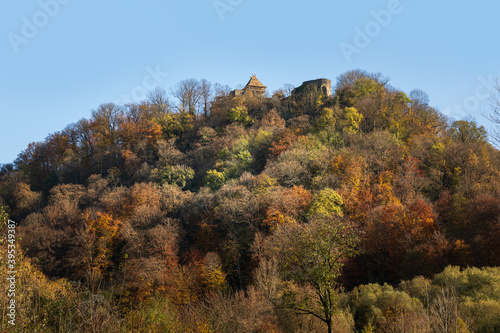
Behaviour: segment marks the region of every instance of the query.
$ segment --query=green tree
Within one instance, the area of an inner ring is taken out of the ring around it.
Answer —
[[[333,109],[329,108],[324,108],[321,112],[320,116],[318,118],[315,122],[315,128],[317,131],[321,131],[326,130],[331,128],[335,129],[336,119],[336,113]]]
[[[340,75],[337,79],[336,92],[339,102],[343,106],[350,107],[355,105],[362,98],[373,95],[380,95],[384,90],[384,88],[387,83],[388,79],[384,78],[381,73],[369,73],[359,69],[357,70],[349,71]]]
[[[193,179],[194,175],[194,170],[188,166],[182,165],[176,165],[174,166],[168,166],[161,168],[153,170],[151,174],[151,179],[156,182],[160,185],[166,184],[173,185],[177,185],[183,188]]]
[[[253,119],[248,115],[248,111],[246,107],[244,106],[237,106],[235,107],[230,109],[228,113],[228,115],[230,122],[236,122],[240,123],[245,126],[251,125],[253,123]]]
[[[349,223],[334,215],[321,215],[310,218],[309,223],[284,225],[277,229],[268,240],[267,246],[271,253],[275,254],[279,263],[280,269],[284,279],[294,282],[305,288],[289,288],[284,291],[284,296],[281,301],[281,306],[293,309],[301,314],[312,315],[327,324],[329,333],[333,332],[333,317],[338,307],[338,299],[336,290],[339,286],[337,280],[341,276],[341,272],[345,259],[354,256],[358,253],[356,249],[358,239]],[[310,293],[302,293],[309,288],[313,291]]]
[[[239,177],[244,171],[251,171],[251,167],[254,161],[252,155],[249,150],[251,148],[247,139],[246,138],[242,138],[235,141],[231,147],[222,149],[217,154],[218,159],[215,164],[216,169],[222,172],[227,180],[228,179]]]
[[[174,114],[166,114],[161,118],[156,120],[162,128],[163,135],[167,139],[174,138],[178,138],[185,132],[193,128],[194,124],[194,116],[186,111],[182,111]]]
[[[341,196],[335,191],[329,188],[326,188],[313,196],[313,201],[309,210],[309,214],[312,216],[329,216],[336,215],[341,216],[343,215],[342,208],[343,204],[343,200]]]
[[[459,120],[452,123],[449,133],[453,140],[458,141],[464,142],[464,143],[481,141],[479,142],[486,142],[487,136],[487,132],[483,126],[478,126],[474,121],[468,120]]]
[[[225,180],[224,174],[215,170],[209,170],[206,175],[205,182],[205,184],[213,190],[217,190],[218,189],[224,184]]]
[[[357,111],[356,108],[352,107],[348,107],[344,109],[342,125],[342,130],[344,133],[353,134],[358,133],[360,128],[360,124],[363,119],[364,118],[362,114]]]

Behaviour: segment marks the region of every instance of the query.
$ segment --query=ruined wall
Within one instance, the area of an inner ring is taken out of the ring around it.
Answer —
[[[293,89],[293,93],[299,93],[309,86],[315,86],[320,89],[323,93],[324,95],[328,96],[328,97],[332,95],[332,85],[331,80],[323,78],[320,79],[312,80],[311,80],[303,82],[303,84],[297,88]]]

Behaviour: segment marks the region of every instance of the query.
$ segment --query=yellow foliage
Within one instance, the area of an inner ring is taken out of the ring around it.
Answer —
[[[109,214],[101,212],[97,212],[94,217],[88,212],[85,213],[86,232],[88,236],[87,247],[89,254],[84,260],[87,264],[92,277],[99,277],[109,266],[113,249],[117,242],[117,236],[122,224],[119,220],[116,220]]]
[[[348,184],[356,188],[358,188],[360,185],[363,169],[364,160],[363,157],[359,156],[355,158],[345,153],[341,153],[333,159],[330,165],[330,169],[340,178],[343,183]]]
[[[258,192],[262,192],[266,190],[267,189],[277,186],[278,184],[277,180],[265,174],[262,174],[256,177],[256,191]]]
[[[0,262],[0,304],[5,305],[13,299],[15,302],[15,326],[8,332],[43,332],[51,330],[47,326],[47,321],[61,320],[70,315],[69,310],[66,306],[76,303],[76,296],[68,280],[62,279],[55,281],[51,281],[43,274],[31,264],[30,260],[24,256],[23,252],[18,245],[16,246],[15,259],[15,268],[13,269],[7,265],[7,260],[2,260],[8,256],[7,249],[5,224],[0,215],[0,258],[2,258]],[[2,328],[11,327],[7,322],[12,319],[4,315],[0,324]],[[8,291],[15,286],[12,292],[15,293],[15,297],[9,297]],[[13,285],[11,284],[12,280],[6,280],[14,276],[15,280]],[[62,329],[64,325],[60,322]]]
[[[196,302],[200,295],[200,288],[199,284],[197,268],[192,266],[178,266],[172,274],[173,275],[172,284],[172,288],[169,290],[171,294],[171,298],[175,304],[180,305],[185,305]]]
[[[267,218],[263,221],[264,225],[268,226],[270,229],[272,231],[281,226],[287,224],[293,224],[297,222],[293,217],[287,216],[280,210],[274,207],[270,207],[266,212],[266,216]]]
[[[377,190],[377,198],[381,204],[385,205],[389,203],[400,204],[400,200],[396,196],[393,189],[392,184],[392,180],[393,176],[390,171],[386,171],[379,174],[376,188]]]
[[[210,267],[204,266],[202,270],[202,281],[206,288],[213,291],[224,289],[226,285],[226,274],[222,271],[220,267]]]
[[[197,321],[196,324],[196,330],[191,332],[195,333],[214,333],[214,332],[210,327],[208,323],[208,319],[203,317],[204,321]]]

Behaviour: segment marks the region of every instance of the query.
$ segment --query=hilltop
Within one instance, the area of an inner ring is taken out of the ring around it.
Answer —
[[[341,74],[333,88],[329,79],[307,80],[299,88],[288,87],[269,93],[255,75],[241,91],[193,79],[182,81],[169,93],[158,87],[141,103],[124,105],[102,104],[93,111],[91,119],[83,119],[27,147],[13,163],[0,169],[0,204],[17,226],[27,276],[38,276],[47,290],[59,290],[67,307],[80,310],[78,319],[56,307],[39,314],[56,330],[55,317],[59,316],[83,331],[88,329],[188,332],[311,332],[329,328],[330,332],[386,330],[402,326],[401,331],[430,332],[441,319],[437,306],[439,296],[457,308],[453,327],[486,332],[489,328],[500,329],[500,298],[497,292],[488,293],[477,285],[470,287],[463,276],[481,276],[484,284],[499,285],[499,271],[500,255],[500,152],[489,143],[487,131],[470,119],[451,121],[430,105],[427,95],[419,90],[406,93],[391,86],[382,75],[357,70]],[[102,326],[87,321],[85,311],[99,314]],[[38,319],[26,319],[27,326],[40,328]],[[42,298],[49,304],[56,304],[52,293]],[[30,291],[25,291],[24,306],[29,307]],[[80,286],[81,295],[68,281]],[[445,280],[454,290],[444,288]]]

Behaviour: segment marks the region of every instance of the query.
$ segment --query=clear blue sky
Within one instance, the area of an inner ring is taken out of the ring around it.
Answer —
[[[480,123],[488,124],[481,115],[481,109],[487,110],[488,104],[480,77],[498,76],[500,72],[500,44],[498,39],[500,2],[491,0],[471,2],[417,0],[375,0],[341,1],[187,0],[183,1],[149,0],[144,1],[122,0],[95,1],[59,0],[24,0],[20,1],[4,1],[0,17],[0,163],[10,163],[30,142],[43,140],[47,135],[90,115],[101,103],[123,101],[122,95],[141,96],[142,90],[156,83],[148,76],[151,69],[165,73],[157,77],[157,85],[168,89],[185,78],[202,78],[234,87],[246,83],[253,71],[271,92],[287,83],[299,86],[302,81],[323,77],[334,80],[340,73],[357,68],[382,73],[391,79],[391,85],[408,93],[417,87],[429,94],[431,104],[456,119],[471,115]],[[382,15],[382,23],[376,23],[372,13],[391,9],[390,18]],[[348,60],[340,46],[348,44],[357,49]],[[369,43],[357,35],[359,30],[370,32]]]

